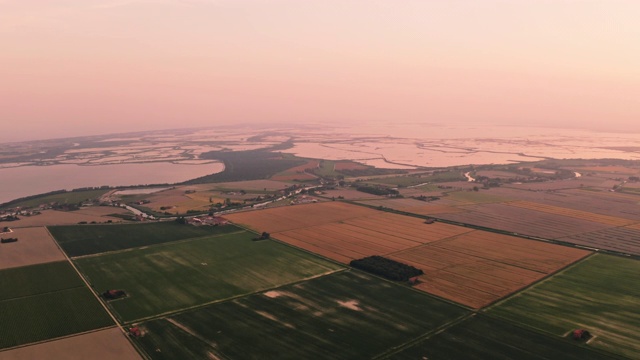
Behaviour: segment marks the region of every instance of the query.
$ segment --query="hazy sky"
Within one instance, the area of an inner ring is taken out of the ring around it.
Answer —
[[[520,0],[91,0],[0,0],[0,141],[245,122],[333,122],[378,120],[391,121],[457,122],[568,125],[640,131],[640,1]]]

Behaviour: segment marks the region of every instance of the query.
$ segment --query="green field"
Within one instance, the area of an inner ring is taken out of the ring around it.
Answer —
[[[577,328],[585,328],[596,337],[588,345],[634,358],[640,353],[640,288],[638,282],[640,271],[640,261],[624,258],[597,254],[592,256],[563,272],[489,309],[490,314],[533,327],[560,336]]]
[[[470,318],[450,328],[400,352],[389,357],[390,359],[399,360],[427,359],[432,360],[509,360],[513,359],[524,360],[534,360],[539,359],[554,360],[613,359],[618,358],[607,354],[601,353],[575,343],[571,340],[557,338],[539,333],[500,320],[478,315]]]
[[[0,271],[0,285],[2,290],[0,294],[0,349],[64,336],[114,325],[111,319],[88,288],[86,288],[69,263],[65,261],[4,270]]]
[[[48,228],[51,233],[66,253],[72,257],[133,248],[217,234],[225,234],[241,230],[231,225],[213,227],[207,226],[199,227],[179,224],[175,222],[161,222],[159,223],[131,224],[53,226]]]
[[[36,207],[42,204],[47,204],[55,202],[63,204],[77,204],[77,203],[92,199],[98,199],[110,189],[103,189],[101,190],[69,191],[57,194],[36,196],[32,196],[24,200],[17,200],[6,203],[2,208],[13,207],[19,207],[23,208]]]
[[[0,271],[0,301],[28,296],[38,294],[53,292],[61,289],[65,289],[83,286],[83,283],[71,265],[66,261],[58,261],[60,262],[47,263],[15,268],[6,269]]]
[[[341,266],[273,241],[251,241],[257,235],[243,231],[239,233],[221,235],[127,251],[77,259],[76,263],[97,291],[103,292],[108,289],[123,289],[129,297],[109,302],[109,306],[126,322],[156,315],[277,286],[341,269]]]
[[[352,270],[326,276],[263,293],[247,296],[186,312],[167,319],[161,319],[142,324],[148,331],[147,335],[139,340],[140,344],[153,359],[188,358],[200,358],[203,354],[212,353],[223,358],[244,359],[369,359],[437,328],[468,313],[464,309],[402,286],[391,283],[361,272]],[[183,345],[185,336],[200,339],[200,343],[190,339],[188,348]]]

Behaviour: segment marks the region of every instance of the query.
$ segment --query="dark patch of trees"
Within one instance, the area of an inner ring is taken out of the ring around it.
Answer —
[[[8,243],[17,242],[18,240],[18,238],[0,238],[0,243]]]
[[[419,196],[412,196],[412,198],[418,200],[427,202],[439,200],[441,198],[437,196],[429,196],[421,195]]]
[[[353,260],[349,263],[352,267],[380,276],[390,280],[399,281],[407,281],[411,278],[417,276],[422,275],[423,271],[412,266],[379,256],[376,255],[357,260]]]
[[[395,196],[399,195],[399,191],[397,190],[388,188],[383,186],[378,186],[368,185],[364,184],[366,185],[357,185],[356,190],[367,193],[383,196],[393,195]]]

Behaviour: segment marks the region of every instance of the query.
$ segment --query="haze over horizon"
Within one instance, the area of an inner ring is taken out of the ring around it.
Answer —
[[[237,123],[327,123],[404,122],[530,125],[633,132],[640,132],[640,40],[640,1],[533,1],[393,1],[195,0],[68,0],[63,2],[0,0],[0,121],[3,125],[0,142],[176,128],[213,126]]]

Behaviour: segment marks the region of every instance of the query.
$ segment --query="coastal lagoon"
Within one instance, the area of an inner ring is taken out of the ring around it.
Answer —
[[[177,164],[166,162],[145,162],[147,163],[86,166],[67,164],[43,166],[24,166],[0,169],[0,203],[2,203],[23,197],[58,190],[70,190],[84,187],[140,185],[145,184],[172,184],[211,174],[218,173],[224,170],[224,164],[218,162],[198,165],[186,164]]]

